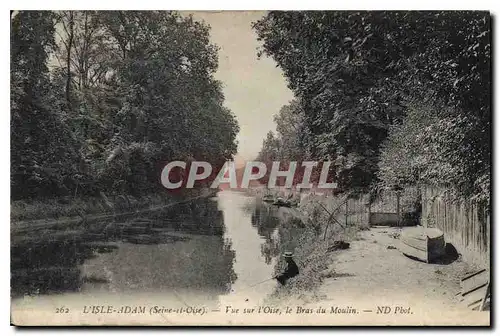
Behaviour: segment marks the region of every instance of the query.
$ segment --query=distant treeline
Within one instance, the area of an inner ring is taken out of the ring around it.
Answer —
[[[161,189],[160,174],[166,162],[174,160],[205,160],[211,162],[222,162],[233,157],[237,148],[235,140],[238,126],[233,114],[223,106],[224,97],[219,82],[213,78],[218,65],[217,47],[209,42],[209,26],[174,12],[156,11],[21,11],[11,13],[11,189],[13,199],[35,198],[81,194],[93,195],[101,191],[112,193],[138,195]]]
[[[455,191],[457,195],[488,202],[490,193],[491,135],[491,65],[491,21],[489,12],[440,11],[370,12],[278,12],[272,11],[253,25],[263,45],[260,52],[273,57],[283,71],[296,98],[276,115],[277,133],[268,133],[259,156],[259,160],[327,160],[336,162],[336,178],[342,190],[378,190],[382,188],[401,188],[423,184],[441,186]]]

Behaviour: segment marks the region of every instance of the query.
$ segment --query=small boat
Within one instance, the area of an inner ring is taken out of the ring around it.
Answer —
[[[275,202],[271,203],[276,206],[287,207],[291,207],[292,205],[292,203],[291,202],[280,197],[278,197]]]
[[[276,201],[275,200],[273,196],[271,195],[266,195],[263,197],[263,201],[268,203],[272,203]]]
[[[443,233],[441,230],[434,228],[425,228],[421,226],[411,227],[403,229],[400,236],[400,251],[405,255],[429,263],[434,261],[445,253],[445,242]]]

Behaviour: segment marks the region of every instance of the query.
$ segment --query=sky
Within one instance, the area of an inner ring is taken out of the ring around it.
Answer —
[[[273,120],[273,116],[278,113],[280,108],[294,98],[293,94],[287,87],[287,82],[281,70],[272,59],[264,56],[259,59],[257,57],[257,50],[260,45],[256,34],[251,27],[251,23],[261,18],[266,13],[262,11],[256,11],[218,12],[193,12],[194,19],[203,20],[211,26],[211,41],[219,47],[219,67],[215,77],[223,83],[223,89],[225,97],[225,104],[235,115],[240,126],[240,131],[237,138],[238,142],[238,154],[234,161],[249,160],[254,159],[260,150],[264,138],[270,130],[275,130],[276,126]]]

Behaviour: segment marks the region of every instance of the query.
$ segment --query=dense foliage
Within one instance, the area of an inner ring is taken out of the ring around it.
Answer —
[[[224,99],[220,84],[213,76],[217,68],[217,47],[209,42],[209,27],[188,17],[184,17],[174,12],[150,11],[139,12],[131,11],[80,12],[21,11],[11,16],[11,181],[13,198],[61,195],[92,194],[103,190],[117,193],[140,194],[153,191],[160,187],[160,174],[164,164],[170,160],[197,159],[220,163],[231,158],[236,151],[237,122],[231,112],[223,106]]]
[[[265,140],[264,138],[262,149],[258,156],[258,160],[264,162],[269,162],[275,160],[285,160],[296,161],[300,160],[305,156],[303,142],[303,132],[304,113],[301,108],[300,104],[297,100],[293,100],[289,104],[282,107],[279,112],[274,118],[276,125],[276,135],[271,130],[267,135]]]
[[[414,185],[420,183],[443,185],[455,189],[461,194],[485,199],[489,197],[491,116],[490,105],[490,69],[491,37],[489,12],[386,12],[382,11],[360,12],[284,12],[272,11],[253,25],[263,45],[261,52],[271,56],[282,69],[304,112],[302,143],[309,158],[319,160],[336,160],[338,182],[343,189],[367,189],[375,184],[394,187],[400,184]]]

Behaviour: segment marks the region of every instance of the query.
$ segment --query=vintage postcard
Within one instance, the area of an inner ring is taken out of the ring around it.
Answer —
[[[11,325],[24,326],[490,326],[491,114],[491,13],[484,11],[41,11],[12,10],[10,14],[11,224]]]

